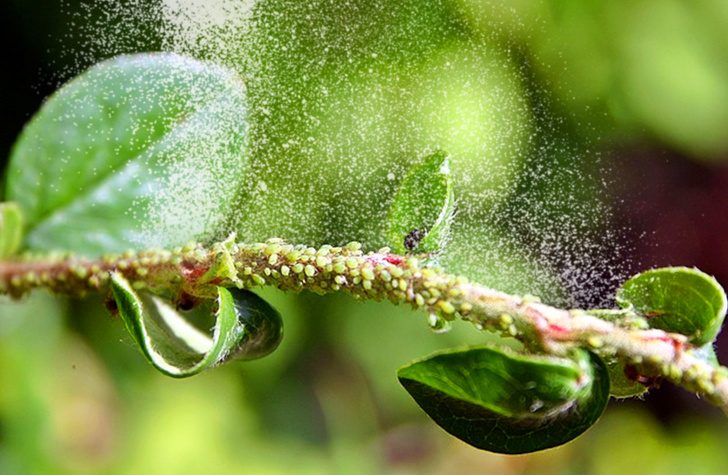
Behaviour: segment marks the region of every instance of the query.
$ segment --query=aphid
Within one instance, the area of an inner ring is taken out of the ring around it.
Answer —
[[[198,302],[194,297],[184,292],[178,297],[176,304],[176,309],[180,311],[189,311],[193,309]]]
[[[627,379],[631,381],[636,382],[640,384],[649,388],[659,386],[660,378],[644,375],[639,373],[636,367],[632,365],[626,365],[624,368],[624,373]]]
[[[104,304],[107,310],[108,310],[112,317],[116,317],[119,315],[119,311],[117,303],[114,299],[113,297],[109,296],[104,300]]]
[[[425,237],[426,233],[424,230],[415,229],[410,232],[407,235],[404,239],[404,246],[406,250],[410,251],[414,251],[418,246],[422,239]]]

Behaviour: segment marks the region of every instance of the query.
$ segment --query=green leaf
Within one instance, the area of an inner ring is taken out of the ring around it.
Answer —
[[[643,384],[628,377],[626,368],[624,363],[616,359],[605,361],[610,381],[610,395],[616,398],[625,398],[638,396],[643,394],[650,389]]]
[[[616,298],[619,305],[624,308],[632,308],[646,318],[651,327],[687,335],[695,346],[702,346],[713,341],[720,330],[728,307],[725,291],[714,278],[696,269],[681,267],[672,267],[649,270],[631,278],[618,290]]]
[[[121,274],[113,273],[111,277],[111,290],[119,312],[128,330],[144,355],[155,368],[167,375],[179,378],[191,376],[223,362],[235,359],[254,359],[267,355],[277,347],[282,337],[282,325],[280,315],[267,303],[249,291],[219,287],[217,299],[203,302],[188,316],[168,302],[154,295],[144,292],[136,292]],[[205,324],[210,313],[215,315],[215,322],[211,335],[198,327]]]
[[[98,64],[65,85],[48,100],[23,131],[13,149],[7,175],[7,198],[19,204],[27,219],[27,246],[37,250],[69,250],[88,255],[122,251],[131,248],[165,247],[183,244],[193,239],[202,240],[219,231],[246,168],[246,99],[244,85],[236,74],[223,68],[176,55],[159,53],[123,56]]]
[[[400,254],[409,253],[435,253],[441,251],[447,243],[455,210],[455,202],[449,166],[449,158],[446,153],[439,151],[427,157],[421,164],[412,168],[404,178],[390,206],[388,218],[387,240],[393,251]]]
[[[446,431],[473,446],[494,452],[512,454],[531,452],[556,446],[572,440],[596,422],[606,406],[609,395],[609,381],[604,364],[593,354],[580,350],[570,359],[530,356],[487,347],[447,350],[417,361],[400,369],[398,375],[400,382],[427,414]]]
[[[204,292],[205,287],[217,288],[217,286],[210,284],[222,280],[227,280],[236,285],[242,286],[243,284],[238,275],[234,260],[231,253],[231,250],[235,244],[235,232],[224,241],[219,243],[215,243],[213,247],[216,257],[213,264],[203,276],[197,282],[198,289],[194,289],[200,294]]]
[[[5,258],[16,254],[21,245],[23,234],[23,216],[21,211],[16,203],[8,202],[4,203],[0,203],[0,258]]]

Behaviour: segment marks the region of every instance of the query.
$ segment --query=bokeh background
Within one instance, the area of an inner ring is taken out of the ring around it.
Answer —
[[[402,168],[434,138],[454,154],[456,178],[463,178],[459,227],[446,260],[450,267],[503,290],[536,293],[551,303],[607,304],[618,280],[643,268],[661,265],[695,265],[728,286],[728,5],[723,0],[568,0],[298,1],[266,0],[248,3],[245,31],[221,31],[224,45],[179,29],[174,43],[161,32],[153,0],[97,1],[2,0],[0,34],[6,47],[0,153],[5,161],[22,126],[61,83],[97,61],[122,53],[172,49],[235,67],[246,80],[253,107],[253,173],[278,175],[250,197],[256,211],[241,217],[238,227],[246,240],[278,235],[312,243],[358,239],[375,246],[381,231],[376,216],[352,208],[353,201],[384,207],[388,172]],[[395,380],[396,367],[433,350],[484,338],[463,325],[442,336],[431,333],[420,315],[384,304],[355,302],[345,297],[289,296],[268,290],[263,292],[285,317],[286,337],[280,349],[266,360],[217,369],[183,382],[164,378],[146,364],[118,322],[105,313],[99,300],[63,301],[38,292],[20,304],[0,303],[0,474],[212,473],[453,474],[726,473],[728,422],[711,406],[666,384],[639,401],[614,401],[598,424],[574,443],[538,454],[510,457],[483,453],[454,440],[428,421]],[[336,166],[346,156],[346,176],[356,173],[367,185],[341,191],[348,179]],[[728,362],[728,341],[718,342],[719,358]],[[304,221],[291,220],[314,208]],[[303,186],[291,189],[291,176]]]

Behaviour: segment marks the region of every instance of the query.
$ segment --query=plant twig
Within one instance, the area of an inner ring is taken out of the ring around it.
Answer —
[[[427,264],[417,257],[392,254],[387,248],[365,254],[357,242],[341,247],[324,246],[317,248],[290,245],[274,238],[266,243],[246,244],[228,241],[207,247],[197,244],[171,250],[150,250],[92,259],[64,255],[28,256],[12,261],[0,262],[0,292],[17,298],[34,288],[43,287],[60,294],[81,295],[93,291],[106,291],[110,272],[120,272],[138,289],[147,289],[175,300],[183,296],[204,297],[211,295],[215,286],[249,288],[268,285],[287,291],[307,290],[319,293],[345,292],[362,299],[385,300],[427,311],[433,318],[451,320],[458,317],[484,329],[519,339],[532,352],[558,356],[565,354],[575,347],[585,347],[606,358],[615,358],[634,367],[643,375],[661,377],[705,397],[728,413],[728,368],[714,365],[701,357],[683,335],[646,328],[643,318],[626,310],[565,310],[542,304],[535,298],[509,295],[486,287]]]

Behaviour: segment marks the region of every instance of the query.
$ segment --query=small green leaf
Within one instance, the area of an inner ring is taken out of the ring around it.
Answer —
[[[235,232],[224,241],[219,243],[215,243],[213,247],[216,257],[210,269],[198,280],[198,285],[203,289],[196,289],[204,291],[204,286],[210,286],[211,282],[223,280],[230,280],[234,285],[238,285],[242,286],[242,282],[238,275],[238,272],[235,266],[235,262],[232,256],[231,251],[235,244]]]
[[[16,203],[7,202],[5,203],[0,203],[0,258],[4,258],[9,257],[17,253],[21,245],[23,234],[23,216],[21,211]]]
[[[607,367],[610,381],[610,395],[616,398],[625,398],[638,396],[644,394],[650,388],[634,380],[627,376],[627,372],[624,363],[615,359],[605,361]]]
[[[87,255],[124,251],[130,248],[168,247],[214,237],[230,211],[229,203],[236,195],[247,166],[247,103],[244,85],[235,73],[224,68],[174,54],[160,53],[122,56],[100,63],[71,81],[50,97],[25,128],[13,148],[7,173],[7,198],[18,203],[27,218],[27,246],[34,250],[67,250]]]
[[[603,362],[593,354],[580,350],[571,359],[530,356],[487,347],[443,351],[401,368],[398,373],[399,381],[427,414],[446,431],[473,446],[494,452],[512,454],[531,452],[557,446],[572,440],[596,422],[606,406],[609,395],[609,379]]]
[[[412,168],[404,178],[389,208],[387,236],[388,243],[394,252],[402,254],[407,253],[435,253],[441,251],[447,243],[455,210],[455,202],[452,181],[449,168],[449,158],[446,153],[439,151],[427,157],[421,164]]]
[[[713,341],[720,330],[728,307],[725,291],[714,278],[696,269],[681,267],[671,267],[646,271],[630,279],[618,290],[616,298],[619,305],[624,308],[632,308],[647,319],[650,327],[686,335],[695,346],[702,346]]]
[[[254,359],[267,355],[277,347],[282,337],[282,326],[280,315],[267,303],[251,292],[243,290],[218,287],[217,299],[204,302],[189,315],[184,315],[167,301],[149,293],[135,291],[121,274],[113,273],[111,277],[111,290],[121,316],[128,330],[145,356],[155,368],[167,375],[179,378],[191,376],[225,361],[236,359]],[[216,317],[212,335],[197,328],[206,322],[211,313]]]

